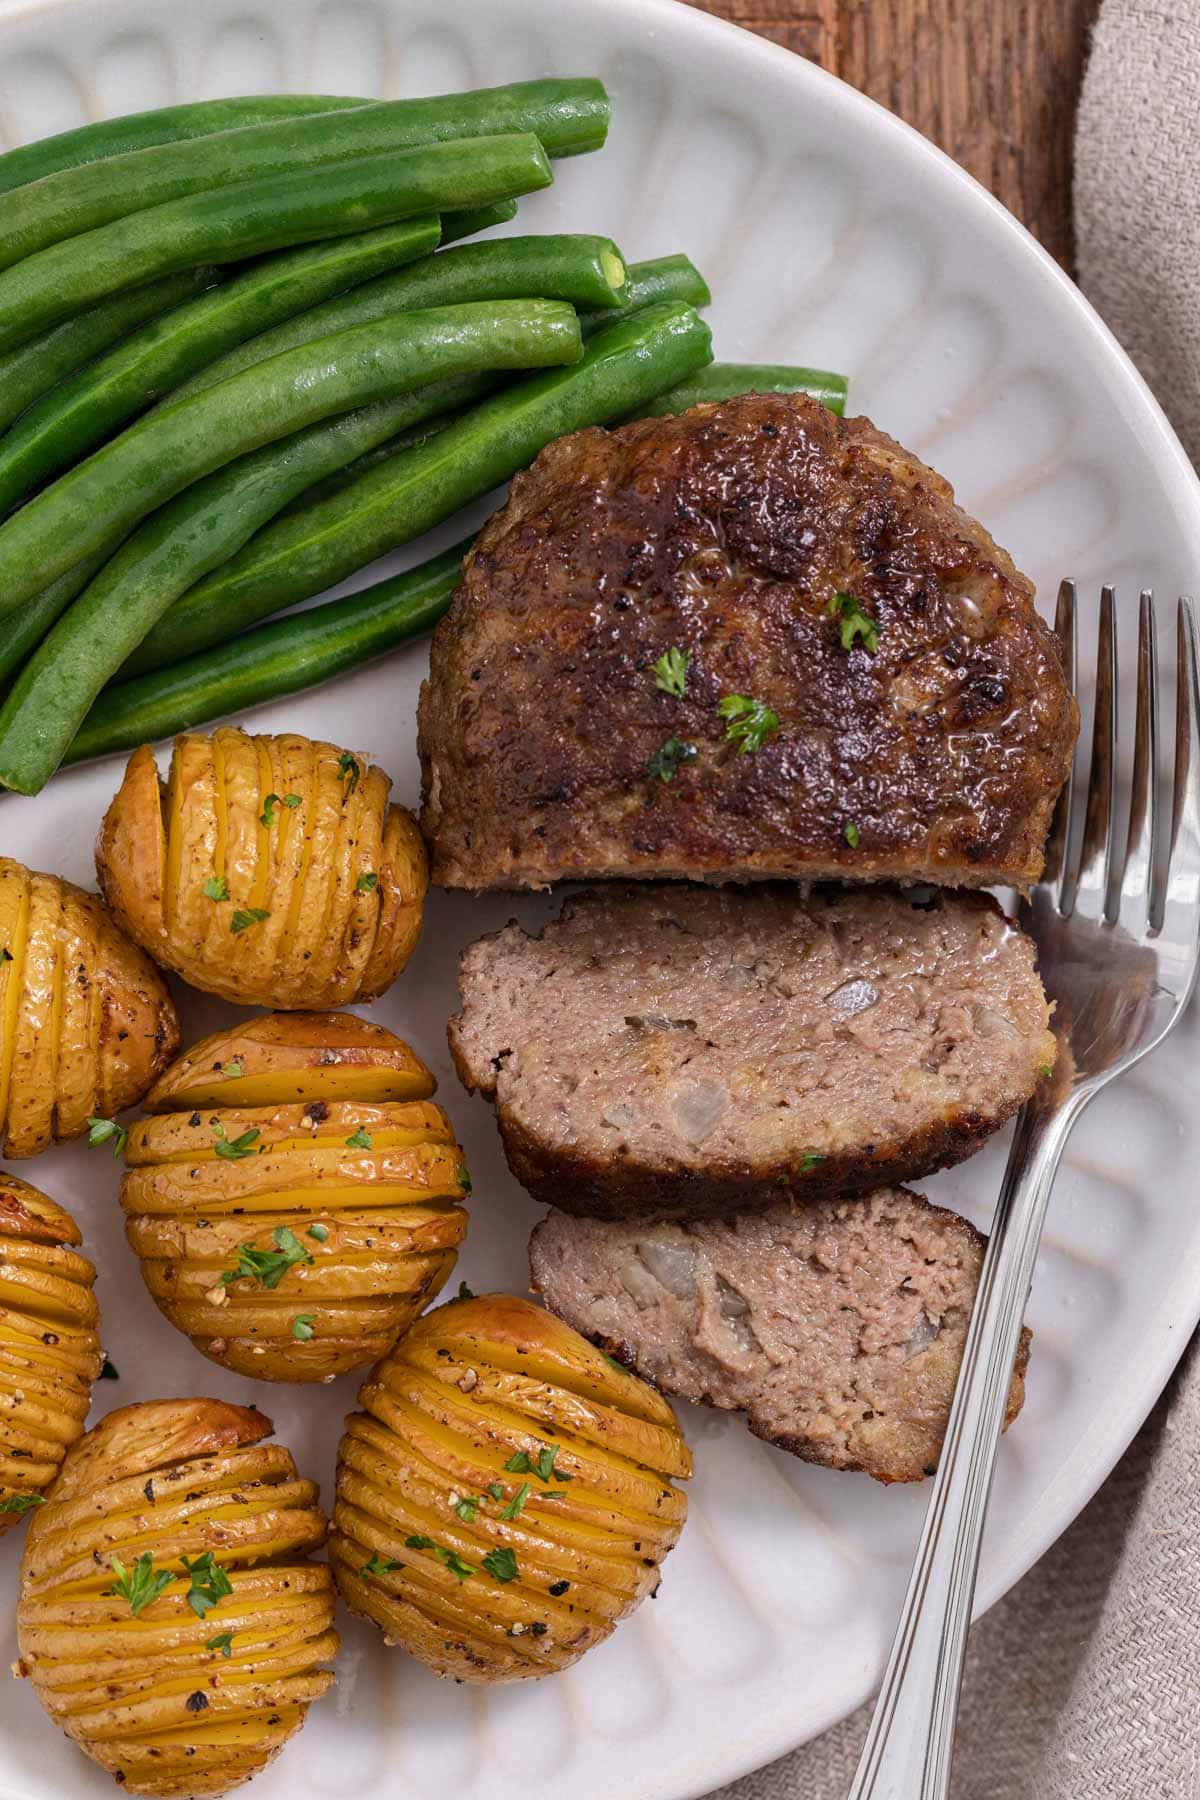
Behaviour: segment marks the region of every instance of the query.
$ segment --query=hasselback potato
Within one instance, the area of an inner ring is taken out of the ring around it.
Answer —
[[[179,1033],[175,1009],[160,975],[140,949],[127,940],[99,900],[59,877],[34,872],[0,855],[0,1155],[23,1158],[84,1133],[92,1117],[108,1117],[139,1100],[178,1047]]]
[[[18,1616],[19,1674],[29,1677],[47,1714],[130,1793],[189,1797],[221,1794],[258,1772],[302,1723],[308,1708],[334,1681],[326,1666],[337,1653],[333,1586],[327,1566],[307,1560],[326,1535],[315,1484],[299,1478],[290,1451],[268,1442],[271,1422],[258,1411],[204,1398],[136,1404],[108,1415],[69,1453],[51,1497],[31,1521],[21,1567]]]
[[[122,925],[155,959],[197,987],[239,1003],[303,1010],[370,1000],[384,991],[405,966],[419,935],[428,872],[422,840],[410,813],[389,802],[390,779],[378,767],[333,745],[294,735],[253,737],[225,726],[210,734],[184,733],[175,740],[168,783],[162,784],[149,746],[135,751],[101,828],[96,855],[100,887]]]
[[[391,1032],[351,1014],[272,1014],[203,1040],[162,1077],[147,1099],[154,1114],[130,1129],[122,1197],[130,1243],[141,1260],[144,1279],[160,1310],[211,1360],[249,1375],[271,1380],[322,1381],[381,1357],[449,1276],[468,1223],[461,1200],[469,1185],[462,1153],[444,1111],[430,1100],[436,1084],[427,1067]]]
[[[380,1624],[389,1643],[401,1645],[441,1675],[481,1684],[536,1677],[570,1666],[658,1586],[662,1559],[679,1538],[687,1501],[672,1479],[691,1475],[691,1457],[669,1405],[644,1383],[619,1368],[570,1328],[525,1299],[495,1295],[452,1302],[424,1316],[368,1378],[341,1442],[330,1555],[339,1589],[349,1606]]]
[[[98,1309],[93,1292],[95,1269],[77,1250],[81,1235],[67,1211],[19,1178],[0,1172],[0,1536],[40,1504],[66,1453],[82,1434],[94,1381],[104,1361],[97,1333]]]

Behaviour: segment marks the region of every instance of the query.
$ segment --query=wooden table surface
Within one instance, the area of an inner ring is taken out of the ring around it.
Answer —
[[[813,59],[891,109],[936,142],[1002,200],[1067,267],[1071,262],[1070,186],[1072,129],[1087,40],[1099,0],[688,0]]]

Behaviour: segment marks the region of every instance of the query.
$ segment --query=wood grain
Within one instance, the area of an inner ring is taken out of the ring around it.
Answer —
[[[811,58],[894,111],[935,141],[1001,199],[1067,267],[1071,267],[1071,151],[1074,117],[1087,41],[1099,0],[688,0]]]

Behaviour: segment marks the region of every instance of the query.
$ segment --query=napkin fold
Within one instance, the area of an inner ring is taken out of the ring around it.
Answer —
[[[1194,1343],[1158,1405],[1107,1483],[1049,1553],[973,1630],[962,1699],[953,1800],[1200,1800],[1200,1351]],[[1078,113],[1074,199],[1079,283],[1147,378],[1194,461],[1200,452],[1200,0],[1103,0]],[[845,1800],[871,1714],[868,1706],[826,1735],[780,1761],[723,1789],[713,1800]]]

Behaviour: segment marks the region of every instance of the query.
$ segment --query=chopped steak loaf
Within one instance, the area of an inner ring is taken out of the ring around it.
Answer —
[[[1052,806],[1067,773],[1078,722],[1055,637],[1034,611],[1032,586],[983,527],[957,507],[948,483],[864,418],[841,420],[805,395],[749,395],[682,414],[566,436],[543,451],[478,538],[449,612],[437,628],[419,715],[424,830],[433,850],[433,880],[448,887],[520,889],[580,878],[924,880],[943,885],[1027,885],[1039,877]]]
[[[913,1481],[933,1472],[941,1448],[986,1243],[968,1222],[903,1189],[886,1189],[858,1201],[820,1201],[719,1220],[651,1224],[604,1222],[551,1212],[533,1234],[530,1250],[533,1285],[555,1313],[669,1395],[747,1414],[750,1431],[813,1463],[866,1472],[882,1482]],[[1020,1411],[1029,1346],[1025,1330],[1010,1389],[1006,1424]]]
[[[795,886],[726,889],[664,884],[597,887],[576,897],[535,937],[514,924],[467,947],[460,968],[461,1011],[450,1021],[450,1045],[463,1083],[494,1099],[508,1160],[517,1178],[540,1200],[572,1212],[610,1217],[726,1212],[771,1204],[782,1195],[846,1194],[921,1175],[965,1157],[1018,1109],[1054,1060],[1055,1046],[1032,945],[990,897],[965,892],[821,888],[805,898]]]

